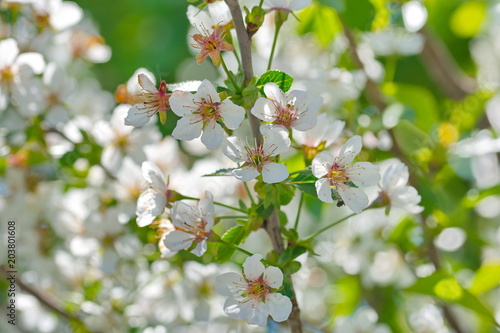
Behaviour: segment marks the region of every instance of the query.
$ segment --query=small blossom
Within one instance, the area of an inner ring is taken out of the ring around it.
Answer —
[[[418,205],[421,199],[421,198],[417,191],[414,187],[406,185],[409,178],[409,174],[408,167],[403,163],[399,161],[391,164],[383,173],[380,183],[382,199],[388,203],[391,207],[395,207],[403,209],[411,213],[417,214],[423,211],[423,207]]]
[[[267,97],[258,99],[251,111],[253,115],[262,120],[268,122],[288,128],[293,128],[300,131],[304,131],[313,128],[316,124],[317,116],[317,112],[321,106],[323,101],[321,97],[311,97],[306,92],[297,90],[292,91],[286,96],[277,84],[271,82],[264,85],[264,91]]]
[[[221,62],[221,51],[233,51],[234,49],[233,45],[229,44],[228,42],[224,41],[224,37],[226,32],[224,26],[217,26],[211,33],[204,29],[203,34],[196,34],[192,36],[196,43],[191,45],[194,47],[200,49],[200,52],[196,58],[199,65],[204,61],[207,56],[210,57],[213,63],[216,67],[220,66]]]
[[[223,274],[217,277],[215,286],[218,293],[224,296],[228,297],[224,305],[224,311],[229,317],[240,320],[244,319],[250,324],[254,325],[265,326],[269,315],[277,322],[281,322],[287,320],[292,310],[292,304],[288,297],[274,291],[282,286],[283,282],[283,273],[279,268],[271,266],[266,268],[261,261],[262,257],[259,253],[248,258],[243,265],[243,276],[231,272]]]
[[[167,115],[167,110],[170,109],[170,103],[169,101],[171,94],[167,92],[167,85],[165,81],[161,81],[158,90],[151,80],[144,74],[138,74],[138,81],[142,89],[142,93],[136,97],[137,99],[137,104],[130,108],[124,124],[137,127],[146,124],[153,115],[159,112],[161,124],[165,124]]]
[[[264,8],[268,8],[271,10],[279,10],[289,12],[300,10],[308,6],[311,2],[311,0],[265,0],[264,3]]]
[[[179,201],[175,202],[172,207],[171,220],[176,229],[168,233],[164,238],[164,245],[171,251],[177,251],[188,248],[195,242],[196,246],[191,252],[197,256],[201,256],[206,252],[207,248],[206,242],[209,236],[211,230],[214,225],[214,220],[213,216],[214,212],[213,199],[211,192],[205,191],[205,198],[201,198],[196,208]]]
[[[147,161],[142,164],[142,172],[144,178],[148,184],[147,190],[140,194],[137,204],[137,208],[136,212],[137,216],[137,223],[140,228],[151,224],[155,218],[162,214],[168,201],[168,185],[166,185],[165,180],[162,173],[156,165],[149,161]]]
[[[263,181],[267,183],[277,183],[282,181],[289,176],[286,166],[275,162],[274,156],[278,155],[286,150],[290,145],[290,141],[288,137],[288,133],[283,127],[279,126],[272,127],[264,125],[260,127],[261,132],[264,137],[262,142],[257,143],[252,147],[243,144],[239,138],[235,137],[230,137],[225,140],[221,148],[223,153],[234,162],[243,163],[241,167],[232,171],[233,175],[238,179],[242,181],[249,181],[262,173]]]
[[[189,141],[199,137],[202,131],[201,140],[206,147],[212,150],[218,148],[221,144],[224,134],[224,130],[220,123],[223,122],[227,128],[234,130],[239,127],[245,116],[245,111],[242,107],[235,105],[230,99],[221,100],[214,86],[209,81],[204,80],[195,94],[181,91],[175,91],[170,99],[172,111],[181,117],[172,133],[173,137],[180,140],[185,140]]]
[[[368,197],[363,191],[356,187],[351,187],[349,183],[352,182],[354,185],[363,187],[375,185],[379,181],[380,176],[378,167],[368,162],[358,162],[349,167],[346,165],[351,163],[356,155],[360,152],[362,145],[360,136],[354,136],[346,142],[338,157],[334,157],[330,152],[326,151],[321,152],[312,160],[312,171],[315,177],[319,178],[315,184],[317,192],[318,198],[323,201],[329,203],[333,203],[332,192],[341,198],[340,204],[345,203],[350,209],[356,213],[361,213],[362,209],[368,205]]]
[[[333,143],[341,134],[345,126],[345,122],[340,120],[335,120],[328,118],[324,113],[317,116],[317,122],[316,126],[306,131],[298,131],[293,128],[293,137],[295,141],[300,147],[304,151],[304,155],[307,161],[311,161],[319,152],[326,149],[333,144]]]

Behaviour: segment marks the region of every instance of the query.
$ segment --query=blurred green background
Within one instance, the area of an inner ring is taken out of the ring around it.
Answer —
[[[128,80],[137,68],[145,67],[154,73],[157,77],[170,82],[176,81],[176,70],[183,60],[191,56],[188,51],[187,34],[189,23],[185,14],[188,6],[188,1],[166,0],[129,0],[113,1],[91,0],[75,0],[85,11],[85,16],[92,18],[100,33],[112,50],[112,57],[107,63],[95,65],[93,69],[104,88],[109,91],[114,91],[117,85],[123,83]]]

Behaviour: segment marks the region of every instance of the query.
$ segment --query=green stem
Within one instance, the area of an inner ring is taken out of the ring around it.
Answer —
[[[262,8],[264,0],[260,0],[259,7]]]
[[[247,216],[220,216],[217,218],[222,219],[239,219],[239,218],[243,219],[247,219],[249,217]]]
[[[215,202],[214,200],[213,204],[216,205],[220,206],[237,211],[244,213],[246,213],[246,211],[245,210],[234,207],[218,202]],[[197,198],[184,196],[182,196],[182,199],[189,200],[193,200],[198,201],[201,199]]]
[[[304,194],[305,193],[301,192],[299,204],[298,209],[294,226],[294,229],[297,230],[299,222],[299,220],[301,212],[304,199]]]
[[[267,70],[270,70],[272,65],[272,63],[274,56],[275,51],[278,37],[280,29],[282,25],[282,22],[279,23],[277,20],[276,25],[275,33],[274,37],[271,52],[269,59],[268,64]]]
[[[393,82],[395,77],[396,70],[397,64],[397,55],[392,55],[386,58],[386,72],[384,80],[386,82]]]
[[[221,239],[217,241],[223,244],[227,245],[234,248],[235,249],[249,256],[250,256],[254,255],[250,252],[245,250],[234,244],[228,242]]]
[[[244,182],[244,186],[249,197],[253,205],[255,202],[246,182]]]
[[[222,56],[221,57],[221,63],[224,70],[229,79],[234,86],[235,88],[239,88],[239,87],[236,82],[232,74],[228,69]]]
[[[306,241],[308,241],[316,237],[322,233],[326,231],[336,225],[358,214],[354,213],[349,215],[348,215],[337,221],[319,230],[319,231],[312,235],[307,238]]]

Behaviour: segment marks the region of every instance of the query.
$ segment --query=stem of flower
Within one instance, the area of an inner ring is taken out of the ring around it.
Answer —
[[[234,248],[235,249],[249,256],[250,256],[254,255],[250,252],[245,250],[234,244],[228,242],[221,239],[217,241],[223,244],[227,245]]]
[[[237,211],[244,213],[246,213],[246,211],[242,209],[234,207],[218,202],[214,201],[213,204],[216,205],[220,206]],[[201,199],[197,198],[185,196],[182,196],[182,199],[189,200],[193,200],[198,201]]]
[[[247,216],[220,216],[217,218],[222,219],[246,219],[249,217]]]
[[[300,216],[304,199],[304,193],[302,192],[301,191],[300,198],[298,209],[294,226],[294,229],[297,230],[299,223]]]
[[[280,29],[283,23],[281,20],[281,18],[276,18],[276,27],[274,36],[273,41],[271,52],[268,62],[267,70],[270,70],[271,68],[277,43],[277,41]],[[280,13],[277,13],[277,15],[280,15]]]
[[[232,74],[228,69],[226,65],[223,57],[221,55],[221,63],[224,70],[229,79],[235,88],[239,89],[240,88],[237,84]]]
[[[244,182],[244,186],[248,196],[249,196],[250,200],[253,203],[251,204],[255,203],[254,199],[252,195],[248,186],[247,182]]]
[[[358,214],[354,213],[349,215],[348,215],[337,221],[321,229],[312,235],[306,238],[306,241],[308,241],[316,237],[322,233],[328,230],[338,224]]]

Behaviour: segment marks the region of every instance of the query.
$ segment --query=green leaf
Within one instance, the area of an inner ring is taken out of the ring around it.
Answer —
[[[293,83],[294,79],[289,75],[279,70],[271,70],[266,72],[261,75],[257,82],[257,87],[263,87],[267,83],[271,82],[276,83],[283,92],[288,91],[291,87]]]
[[[421,294],[432,296],[439,300],[449,303],[457,304],[474,311],[484,316],[495,323],[495,318],[489,309],[474,295],[465,289],[458,283],[454,277],[445,272],[438,271],[429,276],[418,279],[414,285],[406,289],[406,291]]]
[[[226,231],[222,236],[222,240],[235,245],[239,245],[248,235],[248,233],[245,227],[246,226],[238,225]],[[216,260],[219,262],[225,262],[229,260],[236,250],[235,248],[223,243],[218,243],[217,245]]]
[[[301,263],[297,261],[292,261],[283,267],[283,273],[286,275],[290,275],[295,273],[300,270],[301,266]]]
[[[468,290],[475,295],[479,295],[488,291],[500,285],[500,261],[484,263],[477,271],[474,277],[472,284]]]
[[[425,132],[420,129],[410,122],[403,119],[393,130],[397,141],[404,153],[408,156],[414,155],[419,152],[420,149],[425,147],[433,143],[429,135]]]
[[[315,187],[315,183],[317,179],[312,173],[311,169],[307,169],[301,171],[290,182],[290,184],[294,186],[299,189],[299,190],[312,196],[316,198],[317,198],[317,192]]]
[[[298,15],[300,22],[297,29],[299,35],[311,34],[316,37],[320,44],[328,48],[338,33],[342,31],[342,25],[334,8],[340,11],[337,5],[340,1],[334,0],[323,0],[325,6],[314,2],[299,13]],[[343,2],[342,4],[342,10],[343,8]]]
[[[371,1],[367,0],[349,0],[345,2],[345,9],[342,14],[347,26],[363,31],[371,31],[371,25],[374,19],[376,14],[376,10],[374,6]]]

